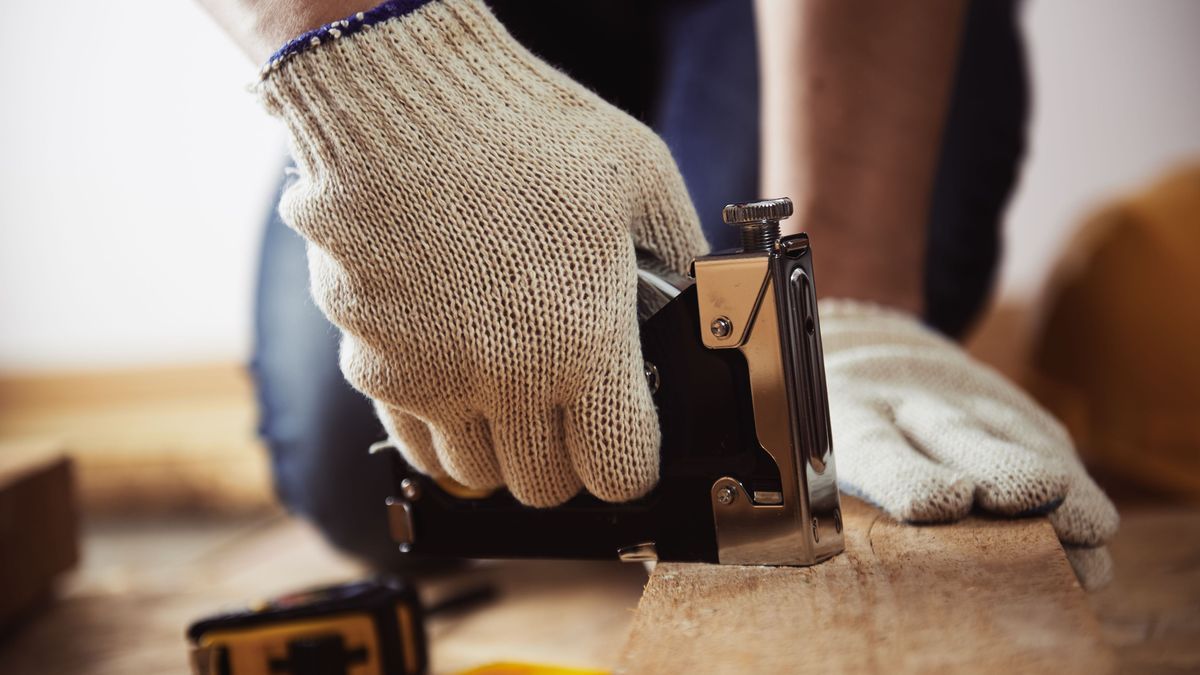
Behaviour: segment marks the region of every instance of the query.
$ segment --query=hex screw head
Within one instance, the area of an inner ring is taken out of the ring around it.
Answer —
[[[418,484],[412,480],[407,478],[402,481],[400,487],[402,496],[409,501],[416,501],[420,496],[420,490]]]
[[[712,321],[710,325],[710,330],[713,335],[719,339],[726,339],[731,335],[733,327],[731,322],[726,316],[720,316]]]
[[[736,500],[738,492],[734,486],[730,485],[725,485],[717,492],[717,501],[722,505],[730,505]]]
[[[652,394],[657,393],[661,385],[661,379],[657,367],[652,362],[644,361],[644,374],[648,385]]]

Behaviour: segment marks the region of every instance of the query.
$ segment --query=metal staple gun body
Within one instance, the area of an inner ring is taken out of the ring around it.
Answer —
[[[689,279],[672,273],[645,256],[639,259],[638,307],[646,375],[658,409],[662,436],[660,483],[650,494],[633,502],[613,504],[582,493],[555,509],[534,509],[518,503],[505,489],[482,493],[417,473],[393,449],[374,448],[391,465],[395,495],[387,501],[392,538],[413,558],[533,558],[689,561],[728,564],[810,565],[832,557],[843,550],[842,524],[830,430],[811,250],[807,234],[779,237],[779,221],[791,215],[791,201],[782,199],[729,205],[723,210],[726,222],[741,228],[742,247],[695,259]]]

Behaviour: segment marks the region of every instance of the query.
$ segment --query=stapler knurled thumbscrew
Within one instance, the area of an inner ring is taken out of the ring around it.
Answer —
[[[810,565],[832,557],[843,550],[842,523],[831,436],[810,243],[806,233],[780,237],[780,221],[792,215],[792,202],[786,198],[727,205],[722,212],[725,222],[741,229],[741,247],[695,259],[688,279],[674,273],[648,255],[639,255],[638,312],[646,377],[658,409],[662,435],[660,483],[649,495],[630,503],[607,503],[585,493],[554,509],[524,507],[505,490],[475,491],[417,473],[388,445],[374,448],[390,465],[395,488],[387,503],[392,536],[405,554],[422,558],[533,558],[689,561],[728,564]]]

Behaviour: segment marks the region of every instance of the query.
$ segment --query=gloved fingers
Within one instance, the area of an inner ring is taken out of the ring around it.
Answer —
[[[951,343],[944,337],[926,329],[918,324],[914,326],[911,318],[888,309],[851,300],[833,299],[820,299],[819,304],[823,351],[827,359],[850,349],[856,350],[853,359],[842,359],[846,367],[851,367],[869,376],[880,368],[887,368],[913,359],[915,355],[936,348],[940,363],[954,357],[946,354],[943,349]],[[861,316],[865,311],[874,320],[864,324]]]
[[[973,430],[978,439],[974,448],[977,454],[961,467],[974,480],[976,487],[976,500],[981,508],[994,513],[1011,516],[1030,515],[1047,512],[1062,503],[1067,492],[1069,480],[1066,471],[1057,460],[1046,458],[1015,445],[995,438],[979,430]],[[972,434],[968,432],[959,437],[964,441]]]
[[[452,479],[465,486],[475,489],[490,489],[503,485],[503,479],[492,442],[490,428],[487,420],[478,414],[471,414],[460,418],[434,421],[431,425],[433,445],[441,465]]]
[[[998,393],[996,399],[984,402],[977,400],[972,411],[976,418],[991,432],[1016,444],[1048,455],[1067,456],[1074,454],[1074,443],[1064,427],[1052,416],[1043,410],[1021,391]],[[1007,389],[1016,389],[1006,382],[1002,382]]]
[[[909,397],[896,407],[896,422],[906,433],[909,439],[937,461],[954,469],[970,478],[975,488],[975,500],[984,510],[1005,515],[1021,515],[1050,510],[1063,501],[1067,493],[1069,473],[1061,461],[1019,446],[995,435],[982,427],[980,422],[961,410],[950,408],[948,402],[932,397]]]
[[[1113,562],[1107,546],[1093,547],[1064,546],[1064,550],[1074,572],[1082,587],[1088,591],[1098,590],[1110,583],[1113,577]]]
[[[1074,449],[1070,438],[1060,423],[1042,409],[1025,393],[990,368],[974,361],[944,339],[899,316],[885,316],[864,327],[861,321],[844,319],[845,326],[839,331],[835,312],[833,318],[822,317],[822,340],[826,356],[827,369],[867,386],[884,382],[908,385],[899,405],[918,416],[942,412],[971,417],[972,426],[983,426],[997,436],[1023,447],[1049,454],[1068,454]],[[914,325],[892,328],[888,322]],[[841,308],[838,302],[825,302],[835,309]],[[923,391],[924,395],[912,396],[913,391]]]
[[[1073,473],[1072,479],[1066,498],[1060,507],[1050,514],[1050,520],[1060,540],[1068,545],[1094,547],[1107,542],[1116,532],[1119,526],[1119,515],[1114,505],[1084,471],[1081,465]]]
[[[374,405],[377,415],[391,439],[407,462],[416,470],[427,475],[437,477],[446,475],[435,451],[429,426],[422,420],[400,409],[375,401]]]
[[[492,416],[492,435],[501,474],[508,489],[518,501],[529,506],[542,507],[556,506],[568,500],[578,492],[582,485],[569,458],[564,442],[560,409],[527,407],[525,414],[514,414],[520,407],[514,406]]]
[[[640,360],[615,367],[588,389],[564,411],[565,438],[571,460],[584,485],[591,494],[606,501],[619,502],[635,499],[649,492],[657,482],[659,471],[660,432],[657,415]]]
[[[914,448],[895,425],[881,414],[868,411],[862,404],[846,401],[838,401],[831,404],[842,411],[833,415],[833,436],[840,480],[846,492],[864,499],[882,508],[898,520],[912,522],[943,522],[961,519],[969,513],[973,502],[974,486],[968,478],[950,467],[939,465]]]
[[[708,252],[708,243],[701,230],[699,218],[677,166],[666,144],[652,132],[645,128],[644,141],[632,157],[636,195],[630,230],[636,247],[646,250],[677,272],[685,273],[694,258]],[[635,134],[629,138],[641,141],[642,137]]]

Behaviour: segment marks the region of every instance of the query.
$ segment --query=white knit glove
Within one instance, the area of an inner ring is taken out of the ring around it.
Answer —
[[[508,487],[517,499],[532,506],[556,506],[584,488],[604,500],[621,501],[641,496],[657,483],[660,439],[656,411],[643,372],[636,312],[636,245],[680,271],[707,248],[692,205],[668,148],[654,133],[529,53],[514,40],[478,0],[404,1],[343,21],[295,46],[266,70],[258,90],[267,109],[287,124],[299,174],[279,206],[285,221],[307,239],[312,290],[318,305],[342,331],[341,366],[349,381],[372,399],[388,434],[410,464],[423,473],[448,476],[471,488]]]
[[[909,315],[846,301],[823,301],[819,309],[840,486],[847,492],[874,503],[901,521],[938,522],[961,519],[975,506],[1006,517],[1049,512],[1049,517],[1085,587],[1101,586],[1111,574],[1111,560],[1102,546],[1118,529],[1117,510],[1086,473],[1064,428],[1021,390]]]

